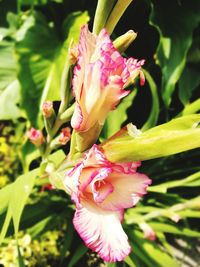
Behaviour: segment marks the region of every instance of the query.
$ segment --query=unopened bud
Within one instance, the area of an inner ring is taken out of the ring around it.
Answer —
[[[50,118],[52,115],[54,111],[53,108],[53,103],[50,101],[45,101],[42,105],[42,112],[45,118]]]
[[[70,49],[69,54],[69,58],[71,65],[74,65],[76,63],[78,56],[78,46],[77,45],[71,48]]]
[[[129,31],[117,38],[113,43],[115,48],[121,53],[125,51],[135,39],[137,36],[137,32],[136,34],[133,30],[129,30]]]
[[[71,136],[71,129],[68,127],[62,129],[58,139],[58,142],[63,145],[66,145],[69,140],[70,140]]]
[[[175,214],[171,215],[170,219],[176,223],[178,223],[181,218],[178,214],[174,213]]]
[[[148,239],[149,240],[154,241],[156,239],[156,235],[152,228],[146,223],[144,222],[142,223],[139,224],[139,225],[142,230],[144,234],[144,238]]]
[[[30,128],[32,129],[28,130],[26,134],[31,143],[32,143],[36,146],[38,147],[42,145],[44,142],[44,137],[41,131],[34,128]]]

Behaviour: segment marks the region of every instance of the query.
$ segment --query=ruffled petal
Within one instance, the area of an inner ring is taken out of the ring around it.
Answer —
[[[122,228],[120,221],[122,216],[122,211],[111,212],[109,211],[105,211],[100,208],[93,203],[88,201],[87,202],[83,200],[81,203],[82,207],[77,209],[74,216],[73,223],[77,231],[87,246],[94,251],[97,252],[102,259],[108,262],[122,261],[130,252],[131,248],[128,242],[128,239]]]
[[[135,205],[146,192],[148,185],[151,184],[151,180],[145,175],[137,173],[130,174],[120,173],[113,173],[109,175],[108,179],[107,179],[109,183],[111,183],[114,189],[112,193],[108,195],[108,196],[103,202],[98,204],[101,208],[108,210],[117,210],[131,207]]]

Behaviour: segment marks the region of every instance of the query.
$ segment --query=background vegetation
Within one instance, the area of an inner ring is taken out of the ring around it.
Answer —
[[[10,184],[21,174],[33,169],[39,165],[39,155],[35,147],[26,140],[25,132],[31,126],[43,128],[40,110],[41,103],[46,99],[54,101],[55,110],[60,99],[59,90],[70,40],[78,41],[81,25],[88,23],[92,26],[97,1],[87,0],[78,1],[60,0],[0,0],[0,159],[0,204],[1,239],[5,238],[0,249],[0,266],[69,266],[123,266],[150,267],[200,266],[200,260],[198,253],[200,249],[199,238],[200,199],[198,195],[200,187],[200,150],[197,149],[164,158],[145,161],[139,171],[147,174],[153,181],[148,193],[136,207],[128,210],[125,215],[124,227],[128,235],[134,252],[122,263],[105,264],[92,252],[87,249],[72,227],[73,206],[69,198],[64,192],[57,190],[49,190],[48,181],[39,179],[33,188],[33,175],[23,180],[23,176],[14,183]],[[101,139],[109,137],[128,121],[132,122],[144,131],[154,126],[168,121],[175,117],[197,113],[200,109],[200,101],[199,97],[200,81],[199,71],[200,63],[200,2],[196,0],[170,0],[166,1],[146,0],[134,0],[125,13],[115,29],[112,38],[114,39],[131,29],[139,33],[137,38],[125,53],[139,59],[146,59],[145,69],[146,83],[144,87],[137,86],[133,91],[108,118],[102,133]],[[154,230],[157,236],[156,241],[145,239],[140,225],[143,221]],[[18,228],[21,213],[29,194],[28,202],[22,214],[17,242],[14,238],[14,229],[9,210],[12,210],[14,226]],[[64,158],[68,148],[66,147],[51,158],[58,163]],[[20,195],[21,182],[28,187],[27,195]]]

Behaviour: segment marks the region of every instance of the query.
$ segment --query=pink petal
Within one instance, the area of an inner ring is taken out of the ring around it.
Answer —
[[[151,184],[151,180],[145,175],[137,173],[128,174],[115,172],[109,175],[108,182],[111,183],[114,189],[112,193],[108,195],[106,199],[101,203],[99,203],[99,206],[104,209],[109,210],[117,210],[131,207],[135,205],[146,192],[146,190],[149,184]]]
[[[92,181],[91,185],[91,189],[93,194],[94,201],[98,203],[100,203],[104,201],[107,196],[113,192],[113,185],[106,181],[106,179],[112,171],[112,169],[107,167],[106,168],[102,168],[96,169],[96,172],[94,172]]]
[[[108,262],[122,261],[130,252],[131,248],[128,242],[128,239],[122,228],[120,221],[122,215],[122,211],[111,212],[109,211],[105,211],[95,205],[94,203],[85,200],[81,202],[82,208],[77,209],[74,216],[73,223],[77,231],[87,246],[91,249],[97,252],[102,259]]]
[[[102,153],[97,145],[93,145],[91,149],[86,153],[84,155],[84,166],[86,167],[91,166],[95,167],[102,166],[110,166],[110,162],[106,159],[105,155]]]

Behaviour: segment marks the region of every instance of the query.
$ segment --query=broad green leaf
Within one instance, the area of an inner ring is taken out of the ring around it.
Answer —
[[[76,264],[84,255],[87,252],[88,248],[83,244],[82,244],[75,250],[77,251],[73,252],[73,255],[68,265],[68,267],[72,267],[77,265]]]
[[[29,15],[28,15],[19,31],[18,30],[16,51],[18,56],[19,70],[18,76],[19,78],[22,90],[22,104],[26,111],[29,119],[33,125],[37,125],[37,118],[40,106],[40,102],[46,99],[51,100],[60,100],[60,92],[61,76],[67,56],[68,49],[71,39],[77,41],[80,31],[80,27],[88,21],[88,16],[86,12],[76,12],[71,14],[65,22],[63,35],[61,39],[54,29],[40,13],[35,12]]]
[[[5,89],[0,95],[0,120],[13,120],[23,116],[22,113],[17,105],[19,103],[20,97],[20,91],[19,82],[16,80],[15,80],[10,84]]]
[[[110,161],[114,162],[140,160],[146,160],[170,155],[200,147],[200,129],[198,126],[200,119],[200,114],[196,114],[194,115],[184,116],[180,118],[174,119],[169,122],[150,129],[142,133],[138,133],[136,129],[131,126],[125,129],[123,129],[105,142],[101,144],[106,156]]]
[[[142,129],[144,131],[155,126],[157,123],[159,112],[159,103],[158,90],[155,82],[150,74],[145,70],[143,70],[147,81],[148,81],[149,86],[151,91],[152,99],[152,106],[150,114],[148,119],[143,126]]]
[[[20,89],[19,84],[16,78],[16,63],[14,57],[14,46],[12,42],[0,41],[0,120],[4,120],[15,119],[21,116],[21,114],[20,109],[16,106],[19,102],[20,98]]]
[[[111,136],[120,130],[122,123],[126,121],[127,119],[127,110],[132,104],[137,92],[138,91],[134,90],[125,98],[124,98],[117,108],[113,111],[110,112],[107,118],[102,131],[102,137],[105,139],[109,138]]]
[[[0,93],[2,93],[16,78],[16,63],[14,57],[14,45],[12,42],[0,41]]]
[[[11,185],[12,193],[9,197],[8,209],[7,212],[6,216],[1,232],[0,243],[2,242],[6,234],[11,218],[13,219],[14,228],[16,236],[18,232],[20,219],[23,210],[27,200],[32,190],[34,183],[36,177],[38,172],[38,169],[35,170],[20,176],[15,182]]]
[[[15,234],[17,234],[19,227],[20,218],[25,205],[30,194],[34,185],[34,182],[36,177],[38,173],[38,170],[35,170],[21,176],[16,180],[14,184],[13,191],[12,195],[10,199],[9,205],[11,209],[14,226],[15,232]]]
[[[179,1],[170,0],[164,2],[156,1],[152,1],[153,3],[150,19],[152,24],[156,27],[159,32],[160,36],[159,44],[157,50],[156,57],[161,68],[162,74],[162,94],[166,107],[171,103],[171,97],[174,91],[175,86],[181,75],[185,66],[186,62],[186,56],[189,49],[192,43],[192,37],[194,29],[197,27],[200,20],[199,12],[200,6],[200,2],[197,0],[186,1],[179,3]]]

